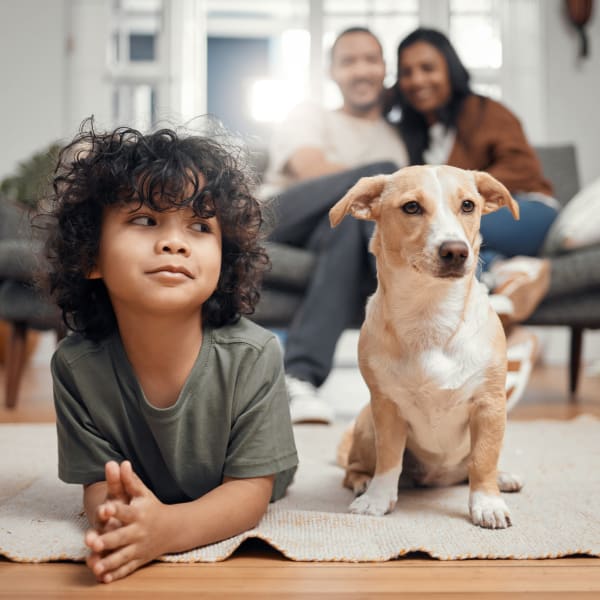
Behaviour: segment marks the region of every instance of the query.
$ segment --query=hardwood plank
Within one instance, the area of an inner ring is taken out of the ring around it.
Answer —
[[[401,594],[414,594],[420,598],[474,595],[479,598],[485,595],[510,594],[512,599],[520,593],[537,594],[544,598],[557,597],[567,598],[600,595],[600,569],[597,559],[579,558],[538,561],[465,561],[443,562],[422,558],[370,564],[319,563],[301,563],[264,557],[241,555],[218,564],[154,564],[121,581],[108,585],[97,584],[84,565],[68,563],[29,565],[0,564],[1,597],[43,598],[76,596],[94,598],[107,593],[113,598],[155,598],[202,593],[202,597],[228,598],[257,597],[294,597],[317,596],[356,598],[376,598]]]

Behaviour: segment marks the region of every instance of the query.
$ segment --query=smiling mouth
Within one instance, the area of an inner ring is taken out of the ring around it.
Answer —
[[[426,100],[432,96],[432,95],[431,91],[427,90],[418,90],[420,91],[413,92],[411,96],[412,96],[413,99],[420,100]]]
[[[164,274],[168,276],[171,274],[175,277],[178,276],[184,276],[191,279],[194,279],[193,274],[184,267],[176,266],[172,266],[168,265],[146,272],[151,275],[154,274]]]

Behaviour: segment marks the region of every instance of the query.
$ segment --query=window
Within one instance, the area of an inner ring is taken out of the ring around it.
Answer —
[[[164,61],[161,51],[164,15],[163,0],[114,0],[112,11],[112,32],[109,53],[109,67],[113,88],[112,116],[114,125],[128,124],[138,128],[146,129],[151,127],[156,123],[158,98],[162,81],[166,79]]]
[[[500,99],[502,95],[501,85],[502,51],[499,5],[496,0],[450,0],[449,7],[449,35],[461,59],[471,74],[473,87],[477,92]]]
[[[341,99],[338,88],[327,76],[330,46],[338,32],[352,26],[369,27],[381,41],[387,66],[386,85],[392,85],[396,77],[396,54],[398,44],[404,36],[421,24],[439,29],[447,33],[472,76],[473,87],[477,91],[497,98],[501,97],[502,46],[500,20],[500,7],[502,0],[207,0],[207,27],[209,39],[208,70],[218,71],[211,62],[211,40],[217,39],[239,46],[241,38],[260,38],[268,43],[268,74],[246,72],[242,81],[235,81],[237,95],[244,99],[237,109],[246,112],[245,118],[256,123],[270,123],[282,120],[293,106],[309,98],[331,108],[341,105]],[[219,84],[208,82],[210,111],[227,111],[226,102],[220,103],[210,90]],[[225,122],[235,118],[223,115]]]

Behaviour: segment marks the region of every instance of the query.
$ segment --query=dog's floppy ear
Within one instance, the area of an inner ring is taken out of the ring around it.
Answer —
[[[330,223],[333,228],[341,222],[345,215],[349,213],[357,219],[370,220],[374,220],[377,216],[377,210],[375,202],[379,200],[387,181],[387,177],[384,174],[371,177],[363,177],[330,209],[329,213]]]
[[[515,219],[519,220],[519,206],[505,186],[487,172],[474,172],[476,186],[481,196],[486,200],[483,209],[483,214],[493,212],[505,206],[509,209]]]

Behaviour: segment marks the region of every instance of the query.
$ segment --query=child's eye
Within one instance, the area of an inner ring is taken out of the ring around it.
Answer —
[[[152,226],[156,225],[156,220],[149,216],[143,215],[139,215],[130,220],[131,223],[135,225],[146,226]]]
[[[191,228],[195,231],[205,233],[210,233],[212,230],[209,224],[205,222],[201,221],[197,221],[197,222],[192,223]]]

